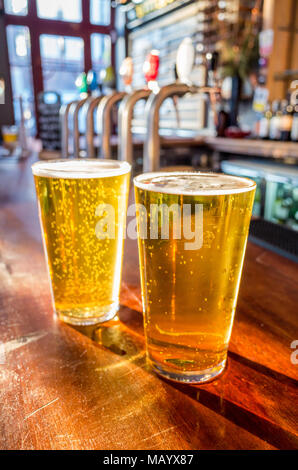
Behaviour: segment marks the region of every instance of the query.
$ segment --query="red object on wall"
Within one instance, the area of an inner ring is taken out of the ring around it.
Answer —
[[[145,76],[146,82],[148,83],[152,81],[156,81],[158,75],[159,67],[159,52],[156,50],[152,50],[148,55],[145,61],[143,69]]]

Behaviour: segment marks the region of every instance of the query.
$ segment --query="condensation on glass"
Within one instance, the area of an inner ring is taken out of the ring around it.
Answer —
[[[118,310],[121,278],[126,212],[131,168],[128,163],[109,160],[79,159],[34,163],[32,167],[36,185],[41,225],[44,236],[44,243],[52,287],[54,309],[60,318],[68,323],[82,325],[101,323],[114,317]]]
[[[235,312],[251,215],[256,184],[248,179],[210,173],[170,172],[139,175],[134,179],[137,210],[139,251],[144,319],[148,361],[157,373],[175,381],[190,383],[200,383],[210,380],[224,371]]]

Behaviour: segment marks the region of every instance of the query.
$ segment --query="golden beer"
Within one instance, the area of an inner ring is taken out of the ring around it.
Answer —
[[[181,173],[156,173],[141,175],[134,180],[137,208],[139,253],[145,329],[148,359],[155,371],[173,380],[194,383],[204,382],[216,376],[224,369],[235,311],[256,185],[251,180],[223,175],[179,172]],[[194,236],[192,244],[188,234]],[[168,237],[165,229],[168,224]],[[188,232],[183,230],[188,225]]]
[[[130,175],[130,165],[125,162],[102,160],[75,159],[50,162],[37,162],[32,168],[34,175],[46,256],[48,264],[55,310],[59,317],[68,323],[86,325],[105,321],[114,317],[118,309],[126,213]]]

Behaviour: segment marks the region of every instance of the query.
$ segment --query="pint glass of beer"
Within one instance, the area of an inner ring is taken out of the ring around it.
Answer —
[[[237,300],[256,186],[254,182],[248,179],[209,173],[175,172],[173,173],[151,173],[140,175],[134,179],[135,188],[139,252],[145,331],[148,361],[156,372],[172,380],[190,383],[201,383],[212,379],[224,370]]]
[[[130,167],[129,163],[110,160],[70,159],[56,161],[35,163],[32,168],[34,174],[44,246],[51,282],[54,309],[59,317],[66,322],[79,325],[89,325],[106,321],[114,317],[118,310],[126,213],[130,176]]]

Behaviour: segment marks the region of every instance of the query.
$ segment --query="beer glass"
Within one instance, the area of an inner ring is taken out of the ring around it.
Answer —
[[[134,179],[136,202],[140,267],[147,355],[148,361],[156,372],[172,380],[190,383],[200,383],[210,380],[222,372],[226,364],[228,348],[235,311],[256,185],[248,179],[209,173],[175,172],[143,174]]]
[[[123,245],[131,167],[128,163],[109,160],[69,159],[56,161],[35,163],[32,167],[35,182],[44,247],[50,275],[54,308],[58,316],[67,323],[82,325],[89,325],[106,321],[114,317],[118,310],[123,250]]]

